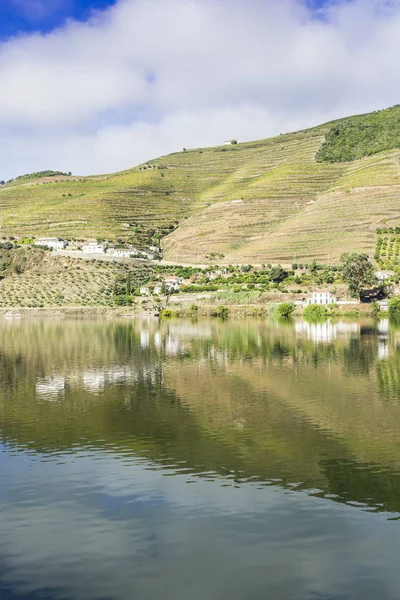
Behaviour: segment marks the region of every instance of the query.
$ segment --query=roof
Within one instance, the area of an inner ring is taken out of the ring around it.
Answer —
[[[329,293],[333,295],[333,292],[331,290],[325,289],[320,289],[322,290],[317,290],[313,292],[313,294],[322,293]]]

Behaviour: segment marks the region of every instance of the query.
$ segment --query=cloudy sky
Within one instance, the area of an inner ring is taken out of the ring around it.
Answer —
[[[252,140],[316,124],[336,117],[377,109],[400,103],[400,0],[175,0],[0,0],[0,179],[6,179],[23,173],[50,168],[89,174],[125,169],[148,159],[186,147],[218,144],[227,139]]]

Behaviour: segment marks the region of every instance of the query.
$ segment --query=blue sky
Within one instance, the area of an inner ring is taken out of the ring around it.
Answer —
[[[69,19],[84,21],[88,19],[93,11],[105,9],[115,4],[118,0],[2,0],[0,27],[0,40],[23,33],[36,32],[46,33],[64,24]],[[333,0],[300,0],[307,4],[315,12],[333,3]],[[267,2],[272,0],[263,0]]]
[[[50,169],[86,174],[114,172],[182,148],[216,145],[227,139],[255,140],[316,125],[336,118],[383,108],[400,103],[400,0],[0,0],[0,179],[7,179],[28,172]],[[100,18],[90,19],[94,11],[99,11]]]
[[[88,18],[93,10],[102,10],[114,4],[116,0],[1,0],[0,38],[10,37],[25,32],[39,31],[43,33],[48,32],[64,23],[66,19],[72,19],[84,21]]]

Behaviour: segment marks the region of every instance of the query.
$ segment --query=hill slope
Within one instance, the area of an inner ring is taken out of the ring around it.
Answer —
[[[169,155],[124,172],[104,176],[81,178],[59,175],[40,179],[25,177],[7,184],[0,190],[3,230],[7,234],[28,236],[49,234],[78,239],[98,238],[127,240],[141,244],[162,235],[165,258],[185,262],[217,261],[213,255],[219,255],[218,262],[235,263],[287,262],[312,259],[334,262],[344,250],[374,251],[376,226],[400,224],[400,106],[375,113],[344,119],[308,130],[250,143],[191,150]],[[343,162],[349,158],[358,158],[350,162]]]

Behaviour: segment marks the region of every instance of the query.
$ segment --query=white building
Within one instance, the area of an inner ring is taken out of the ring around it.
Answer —
[[[65,248],[67,244],[65,241],[55,237],[55,238],[48,237],[46,238],[39,238],[35,240],[35,245],[40,246],[46,246],[50,247],[54,249],[61,249],[61,250]]]
[[[150,252],[157,253],[161,253],[162,251],[162,249],[160,247],[156,246],[150,246],[149,248]]]
[[[314,292],[313,292],[311,297],[307,301],[308,304],[318,304],[327,305],[332,304],[337,302],[337,298],[328,290],[319,290]]]
[[[124,258],[131,258],[132,256],[132,251],[128,249],[112,248],[108,248],[106,253],[112,256]]]
[[[172,276],[170,277],[166,277],[164,280],[165,286],[168,292],[169,291],[179,291],[182,282],[182,278],[176,276]]]
[[[96,242],[88,242],[87,244],[82,247],[82,249],[84,253],[93,254],[104,254],[106,250],[104,246],[99,244]]]
[[[144,287],[140,287],[139,291],[141,296],[143,296],[147,295],[147,296],[151,295],[151,289],[147,286],[142,286]]]
[[[375,275],[379,282],[380,281],[384,281],[390,278],[393,274],[393,272],[376,271]]]

